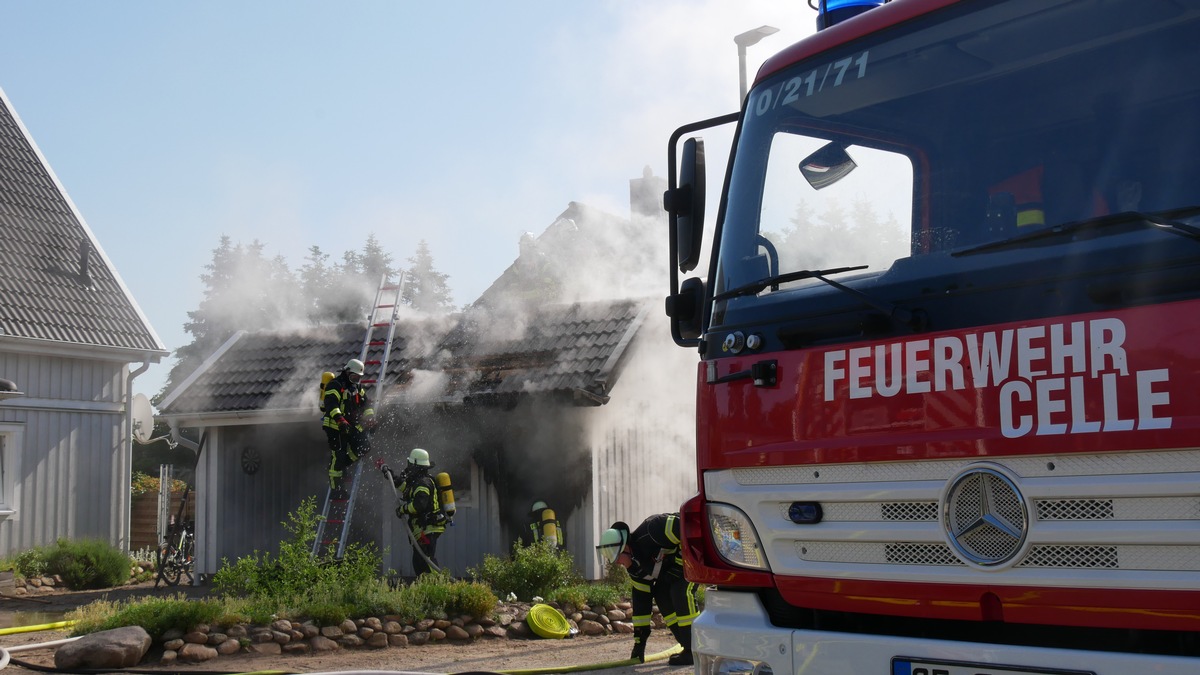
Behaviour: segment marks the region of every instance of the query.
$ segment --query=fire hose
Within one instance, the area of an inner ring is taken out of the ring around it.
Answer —
[[[405,530],[411,543],[416,551],[435,572],[440,572],[441,568],[427,556],[419,544],[412,530],[411,523],[406,524]],[[395,484],[394,475],[391,470],[385,466],[384,470],[392,487],[395,496],[398,502],[401,498]]]

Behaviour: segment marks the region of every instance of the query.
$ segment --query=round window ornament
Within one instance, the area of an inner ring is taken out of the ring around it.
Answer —
[[[241,456],[241,465],[244,472],[249,475],[254,475],[259,469],[262,461],[260,453],[253,448],[248,447],[243,449]]]

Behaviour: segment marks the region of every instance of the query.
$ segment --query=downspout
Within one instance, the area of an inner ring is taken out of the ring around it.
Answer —
[[[147,358],[139,368],[129,373],[126,382],[124,401],[125,414],[124,427],[126,434],[122,451],[124,455],[124,468],[120,476],[120,483],[118,489],[121,496],[122,522],[118,545],[129,551],[131,544],[131,495],[133,434],[132,429],[133,419],[132,404],[134,380],[150,368],[151,363]]]

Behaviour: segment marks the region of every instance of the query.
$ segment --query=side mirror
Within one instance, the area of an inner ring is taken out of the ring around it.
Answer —
[[[699,261],[703,235],[706,191],[705,184],[705,161],[703,139],[689,138],[683,143],[679,184],[664,193],[664,207],[669,215],[671,226],[675,229],[676,243],[675,259],[680,271],[685,273],[694,269]]]
[[[830,142],[801,161],[799,168],[803,176],[813,188],[819,190],[829,186],[839,181],[851,172],[857,165],[847,153],[845,146],[837,142]]]
[[[666,297],[666,313],[671,319],[674,328],[680,338],[689,340],[699,338],[702,331],[702,317],[705,288],[703,280],[697,277],[692,277],[683,281],[678,294]]]

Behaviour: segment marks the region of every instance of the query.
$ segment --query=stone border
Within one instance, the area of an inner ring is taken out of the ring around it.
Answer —
[[[452,619],[427,618],[405,623],[395,616],[370,617],[344,621],[335,626],[319,626],[311,621],[277,620],[268,625],[239,624],[227,627],[200,625],[186,631],[170,630],[157,641],[163,649],[160,664],[169,665],[176,662],[201,663],[226,655],[245,653],[268,655],[303,654],[362,648],[371,649],[404,648],[446,641],[467,642],[479,639],[524,639],[537,638],[525,621],[531,603],[500,603],[489,617],[460,616]],[[633,633],[631,602],[625,601],[600,608],[548,602],[562,613],[572,627],[572,634],[592,635],[629,634]],[[656,609],[651,619],[654,627],[665,628],[661,615]]]

